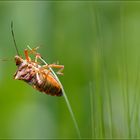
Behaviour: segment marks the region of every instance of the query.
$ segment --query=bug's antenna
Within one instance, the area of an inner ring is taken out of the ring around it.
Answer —
[[[11,21],[11,31],[14,43],[16,51],[18,56],[20,56],[17,46],[15,39],[13,28],[13,21]]]

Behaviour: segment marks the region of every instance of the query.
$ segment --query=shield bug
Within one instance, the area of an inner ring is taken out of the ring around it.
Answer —
[[[63,74],[62,71],[64,68],[64,66],[62,65],[52,64],[48,64],[40,65],[38,61],[38,59],[43,60],[41,61],[45,62],[41,56],[37,51],[38,48],[30,49],[31,50],[25,49],[24,51],[25,59],[24,59],[20,56],[16,43],[13,28],[13,22],[11,22],[11,30],[14,43],[14,44],[17,54],[15,57],[15,61],[17,68],[17,70],[14,75],[14,79],[25,81],[27,83],[37,90],[41,92],[45,93],[49,95],[56,96],[61,96],[63,95],[62,90],[61,84],[58,81],[51,68],[56,68],[61,69],[56,73],[61,75]],[[35,60],[33,61],[29,55],[30,54],[36,55],[35,56]]]

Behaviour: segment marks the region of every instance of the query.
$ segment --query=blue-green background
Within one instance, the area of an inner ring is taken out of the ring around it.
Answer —
[[[5,1],[1,1],[0,4],[0,88],[0,138],[77,138],[78,136],[64,98],[62,97],[54,97],[43,94],[37,91],[22,81],[14,80],[13,75],[16,70],[14,59],[16,53],[11,35],[10,22],[14,21],[14,28],[15,36],[20,54],[24,55],[24,50],[26,46],[35,47],[40,46],[39,52],[47,63],[53,63],[58,61],[65,66],[64,72],[64,76],[59,76],[67,95],[81,133],[82,138],[140,138],[139,104],[140,84],[139,78],[140,48],[140,3],[130,1],[126,2],[104,1],[32,1]],[[2,60],[7,58],[7,62]]]

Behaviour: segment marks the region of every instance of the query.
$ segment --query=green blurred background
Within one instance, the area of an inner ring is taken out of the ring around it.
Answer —
[[[139,110],[140,90],[139,68],[140,60],[140,2],[117,2],[77,1],[29,1],[12,2],[8,1],[4,2],[0,1],[0,59],[7,59],[7,61],[0,60],[0,138],[77,138],[78,136],[73,121],[63,97],[54,97],[43,94],[33,89],[32,87],[21,81],[14,80],[13,75],[16,70],[14,59],[16,54],[11,33],[10,24],[13,20],[15,35],[19,50],[22,55],[26,46],[35,47],[40,46],[39,52],[47,63],[53,63],[58,61],[65,66],[64,72],[64,76],[59,76],[67,95],[81,133],[81,138],[140,138],[140,114]]]

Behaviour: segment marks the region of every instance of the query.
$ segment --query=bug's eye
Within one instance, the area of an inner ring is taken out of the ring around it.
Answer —
[[[19,66],[20,64],[17,60],[16,62],[16,66]]]
[[[22,58],[16,55],[15,58],[16,66],[18,66],[23,62]]]

